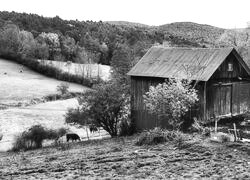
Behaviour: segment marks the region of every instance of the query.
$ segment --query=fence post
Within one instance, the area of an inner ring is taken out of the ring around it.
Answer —
[[[236,125],[237,124],[233,123],[234,131],[235,138],[235,142],[236,142],[238,138],[237,137],[237,132]]]

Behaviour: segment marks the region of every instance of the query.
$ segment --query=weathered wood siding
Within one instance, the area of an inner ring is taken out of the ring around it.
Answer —
[[[236,58],[232,52],[226,59],[219,67],[214,73],[210,79],[209,78],[209,82],[228,82],[239,81],[238,77],[247,78],[249,78],[249,76],[245,69],[243,67]],[[231,63],[233,64],[233,71],[228,71],[228,64]]]
[[[132,119],[135,123],[137,130],[149,129],[155,127],[157,124],[158,118],[147,112],[145,105],[143,101],[143,95],[147,92],[148,92],[150,86],[154,85],[154,86],[165,81],[164,80],[163,78],[156,78],[142,77],[138,77],[132,76],[131,79],[131,109],[132,109],[131,113]],[[165,125],[167,124],[162,121],[161,127],[162,125],[162,127],[167,126]]]
[[[232,52],[220,66],[209,80],[207,83],[207,101],[206,108],[207,110],[206,115],[206,119],[209,119],[213,117],[213,115],[217,116],[226,115],[235,115],[243,113],[248,110],[250,110],[250,81],[249,76],[245,70],[236,58]],[[231,63],[233,66],[233,71],[228,71],[228,63]]]
[[[131,79],[131,113],[132,119],[135,123],[137,130],[150,129],[154,127],[159,126],[167,128],[169,126],[167,120],[163,120],[159,121],[157,117],[147,112],[145,105],[143,101],[143,95],[147,92],[148,92],[150,86],[155,86],[160,83],[163,83],[166,79],[162,78],[138,77],[132,76]],[[191,111],[187,113],[187,118],[196,117],[200,119],[203,119],[205,113],[204,104],[204,86],[205,82],[199,82],[196,86],[198,93],[199,100],[196,104],[196,105],[192,107]]]

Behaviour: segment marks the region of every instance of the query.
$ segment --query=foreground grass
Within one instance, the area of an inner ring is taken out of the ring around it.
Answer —
[[[135,146],[136,136],[132,137],[112,139],[100,140],[76,143],[72,143],[58,147],[52,147],[37,150],[17,153],[0,153],[0,179],[10,179],[11,177],[15,179],[35,179],[39,178],[50,179],[58,178],[59,179],[149,179],[197,179],[201,178],[216,179],[250,179],[250,170],[250,149],[249,145],[235,144],[215,144],[203,139],[192,140],[178,149],[175,144],[169,143],[161,144],[153,146]]]

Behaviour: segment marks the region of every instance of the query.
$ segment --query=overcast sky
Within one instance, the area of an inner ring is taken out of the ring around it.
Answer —
[[[0,11],[11,11],[33,13],[47,17],[53,17],[57,15],[63,19],[72,20],[78,19],[80,21],[84,20],[103,21],[125,21],[136,22],[151,25],[160,25],[168,23],[186,21],[212,25],[215,26],[225,28],[241,28],[246,27],[248,21],[250,21],[250,0],[0,0]]]

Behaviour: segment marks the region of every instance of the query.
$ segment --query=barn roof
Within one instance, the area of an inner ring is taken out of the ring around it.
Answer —
[[[250,76],[250,70],[249,68],[234,48],[172,48],[159,46],[155,46],[149,49],[149,50],[133,68],[129,71],[128,75],[133,76],[155,77],[170,78],[190,79],[193,80],[208,81],[213,74],[222,63],[227,57],[232,52],[236,58],[240,63],[244,67]]]

